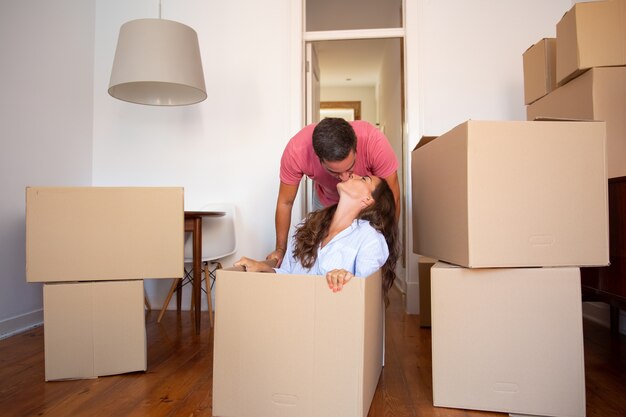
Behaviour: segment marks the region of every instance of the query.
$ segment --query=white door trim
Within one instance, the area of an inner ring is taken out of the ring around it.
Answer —
[[[344,40],[367,39],[390,38],[403,38],[405,33],[404,28],[386,28],[384,29],[373,29],[351,30],[323,31],[317,31],[305,32],[303,38],[305,42],[333,40]]]

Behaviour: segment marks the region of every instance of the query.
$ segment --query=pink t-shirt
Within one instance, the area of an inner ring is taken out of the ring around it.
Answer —
[[[315,181],[315,189],[322,205],[327,206],[338,202],[339,196],[336,187],[339,181],[325,170],[314,151],[312,144],[312,135],[316,124],[312,124],[305,127],[289,140],[281,158],[280,177],[281,182],[292,185],[298,185],[304,174]],[[397,171],[398,161],[388,140],[380,130],[366,121],[354,121],[350,123],[356,133],[357,141],[357,157],[353,172],[359,176],[372,175],[385,178]]]

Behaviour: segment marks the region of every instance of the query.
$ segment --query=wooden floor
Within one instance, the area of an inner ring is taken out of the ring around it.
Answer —
[[[167,312],[160,325],[155,322],[159,311],[147,312],[148,358],[148,371],[88,380],[44,382],[43,331],[41,327],[0,341],[0,416],[16,416],[211,416],[212,356],[212,333],[206,325],[199,336],[193,335],[191,317],[186,311],[181,314]],[[403,314],[403,297],[394,289],[386,317],[386,363],[368,417],[439,416],[507,416],[505,414],[432,407],[431,360],[431,330],[419,327],[418,317]],[[611,337],[609,330],[588,322],[584,322],[585,341],[587,417],[626,417],[626,336]],[[209,323],[206,315],[202,323]]]

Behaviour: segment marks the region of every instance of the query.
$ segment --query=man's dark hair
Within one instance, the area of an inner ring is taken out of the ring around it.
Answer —
[[[349,156],[351,149],[356,153],[357,145],[356,135],[353,128],[348,122],[341,118],[325,118],[317,124],[313,131],[312,140],[314,150],[316,154],[321,160],[334,162],[343,160]]]

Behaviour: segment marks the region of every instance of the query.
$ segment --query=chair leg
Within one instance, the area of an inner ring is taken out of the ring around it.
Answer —
[[[210,275],[209,262],[205,262],[204,267],[205,283],[207,298],[208,309],[209,315],[210,325],[212,328],[214,324],[213,313],[211,296]]]
[[[165,301],[163,305],[157,320],[157,323],[161,323],[160,322],[167,308],[172,297],[174,292],[176,291],[182,280],[181,278],[175,278],[173,281]]]
[[[219,262],[215,262],[216,266],[213,272],[214,279],[216,279],[217,274],[217,270],[223,268],[222,264]],[[211,316],[213,316],[213,311],[211,307]],[[213,286],[209,285],[209,289],[210,288]]]
[[[177,296],[177,312],[179,312],[180,314],[182,302],[182,284],[183,280],[181,279],[180,278],[177,282],[176,292]]]
[[[195,302],[195,298],[193,294],[193,288],[191,291],[190,308],[190,312],[194,312]]]
[[[149,311],[151,311],[152,310],[151,305],[150,303],[147,295],[144,290],[144,300],[145,308]]]

